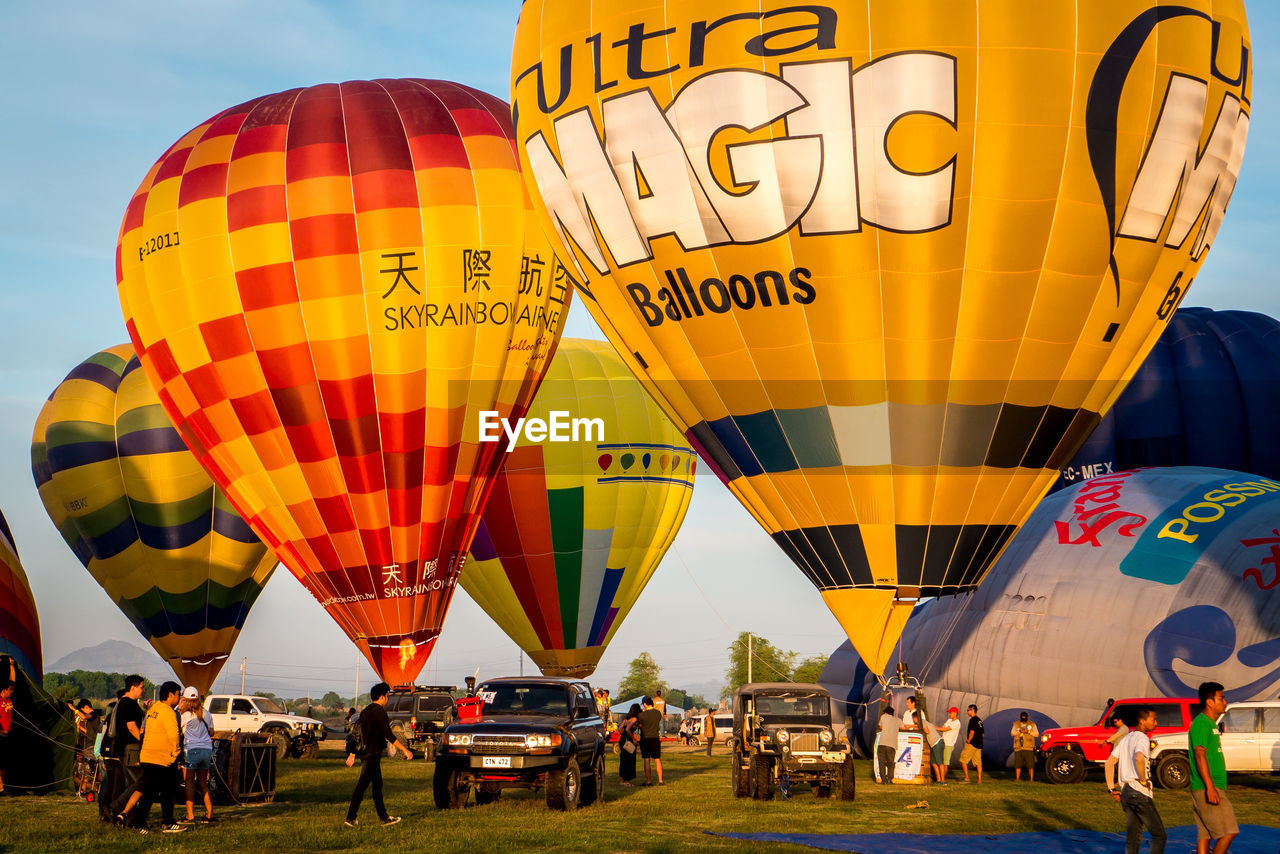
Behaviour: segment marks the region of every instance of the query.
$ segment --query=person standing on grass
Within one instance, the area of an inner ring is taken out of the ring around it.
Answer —
[[[399,816],[389,816],[383,800],[381,764],[382,753],[390,744],[392,755],[398,750],[410,761],[413,757],[413,753],[397,739],[392,730],[386,709],[390,688],[386,682],[379,682],[370,689],[370,701],[361,713],[354,725],[361,727],[363,736],[362,769],[354,790],[344,824],[349,827],[359,827],[358,813],[366,788],[372,786],[372,797],[377,815],[384,826],[394,825],[402,820]],[[354,754],[349,754],[346,762],[349,767],[353,765],[356,758]]]
[[[1023,711],[1020,715],[1019,721],[1014,724],[1011,729],[1014,745],[1014,759],[1015,781],[1020,781],[1022,770],[1027,769],[1029,781],[1034,782],[1034,772],[1036,748],[1039,732],[1035,723],[1029,720],[1029,712]]]
[[[962,725],[958,720],[959,709],[955,707],[950,707],[947,712],[948,718],[940,729],[943,734],[944,743],[943,776],[944,780],[953,758],[954,748],[958,740]]]
[[[1217,720],[1225,711],[1226,703],[1223,684],[1207,681],[1199,686],[1198,695],[1202,710],[1192,723],[1187,740],[1191,752],[1190,791],[1197,830],[1197,854],[1210,854],[1210,844],[1212,840],[1212,854],[1225,854],[1239,831],[1233,808],[1226,795],[1227,779]]]
[[[159,688],[157,701],[151,704],[146,715],[139,755],[140,766],[143,772],[142,789],[131,796],[123,812],[131,826],[143,833],[148,833],[147,820],[152,804],[158,799],[161,807],[161,828],[164,833],[179,833],[188,829],[173,820],[177,784],[176,761],[181,752],[179,722],[175,709],[180,699],[181,686],[172,681],[166,681]]]
[[[879,719],[879,744],[877,750],[877,757],[880,773],[880,780],[881,784],[891,785],[893,780],[900,725],[894,709],[891,705],[886,704]]]
[[[125,678],[124,692],[117,702],[115,712],[115,730],[114,755],[119,758],[120,765],[117,771],[115,791],[111,805],[115,823],[122,826],[126,823],[126,805],[142,786],[142,770],[139,758],[145,714],[139,702],[144,690],[144,678],[138,674],[133,674]]]
[[[1130,732],[1129,728],[1117,714],[1111,720],[1115,728],[1115,732],[1105,740],[1110,747],[1111,751],[1104,764],[1104,779],[1109,793],[1118,799],[1120,794],[1116,784],[1116,771],[1119,759],[1119,745]]]
[[[666,731],[666,702],[663,697],[661,690],[656,690],[653,697],[653,706],[660,716],[659,737],[665,737]]]
[[[942,735],[938,728],[922,714],[918,714],[918,719],[922,727],[926,747],[923,751],[922,759],[928,761],[932,769],[935,785],[945,785],[943,764],[944,744]]]
[[[967,708],[967,713],[969,718],[966,731],[966,744],[962,751],[960,759],[964,775],[964,782],[970,782],[969,771],[969,766],[971,762],[975,765],[977,774],[977,783],[982,784],[982,752],[984,741],[984,727],[975,704],[970,704]]]
[[[205,824],[215,821],[209,787],[209,775],[212,765],[212,730],[205,716],[199,692],[195,686],[187,686],[179,703],[180,726],[183,737],[186,817],[184,822],[188,824],[195,822],[194,801],[197,784],[201,793],[205,812]]]
[[[0,679],[0,796],[7,794],[4,785],[5,773],[11,761],[10,758],[13,752],[11,736],[14,707],[13,697],[15,692],[15,679],[5,673],[4,679]],[[10,664],[10,673],[14,673]]]
[[[639,721],[641,713],[641,708],[639,704],[632,704],[619,728],[619,773],[622,786],[631,787],[636,776],[636,757],[639,750],[640,736]]]
[[[650,766],[651,760],[656,767],[657,785],[664,785],[661,758],[661,714],[655,707],[655,699],[645,696],[642,700],[642,710],[639,716],[639,724],[641,732],[640,753],[644,760],[645,786],[651,785]]]
[[[705,742],[706,754],[709,758],[712,754],[712,749],[716,735],[716,727],[713,707],[708,705],[706,712],[703,718],[701,735]]]
[[[1166,845],[1167,835],[1160,815],[1155,805],[1150,776],[1150,733],[1157,725],[1157,713],[1149,707],[1141,707],[1137,713],[1136,729],[1128,733],[1118,747],[1117,775],[1121,790],[1118,797],[1127,820],[1127,833],[1126,854],[1137,854],[1141,845],[1143,827],[1149,832],[1151,837],[1150,854],[1162,854]]]

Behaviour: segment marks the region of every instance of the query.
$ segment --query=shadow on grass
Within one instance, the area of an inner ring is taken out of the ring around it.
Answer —
[[[1071,814],[1047,805],[1041,801],[1031,805],[1012,798],[1004,798],[1002,804],[1012,818],[1023,823],[1027,829],[1039,831],[1053,830],[1073,826],[1076,820]]]

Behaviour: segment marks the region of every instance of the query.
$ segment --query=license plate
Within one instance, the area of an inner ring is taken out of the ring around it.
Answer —
[[[482,768],[511,768],[511,758],[503,756],[487,756],[482,758]]]

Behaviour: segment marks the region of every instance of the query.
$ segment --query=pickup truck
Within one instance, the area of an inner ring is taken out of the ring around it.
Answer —
[[[1228,772],[1274,772],[1280,770],[1280,702],[1272,701],[1230,703],[1218,723],[1224,759]],[[1183,788],[1189,785],[1190,761],[1187,732],[1177,732],[1152,737],[1151,759],[1156,779],[1164,788]]]
[[[445,728],[436,754],[433,787],[434,800],[440,810],[462,807],[474,789],[478,805],[497,801],[504,788],[544,789],[548,808],[566,810],[602,801],[606,775],[605,766],[606,741],[605,726],[598,712],[591,687],[586,681],[549,677],[510,677],[487,680],[475,692],[483,702],[480,720],[454,724]]]
[[[288,713],[270,698],[244,695],[208,695],[204,707],[214,732],[239,732],[262,733],[271,736],[276,746],[277,761],[289,756],[296,758],[315,758],[319,743],[324,737],[325,728],[321,721]]]
[[[1133,698],[1114,701],[1096,724],[1083,726],[1048,729],[1042,733],[1039,749],[1045,763],[1046,775],[1052,783],[1076,783],[1083,780],[1090,765],[1101,766],[1110,754],[1111,748],[1105,741],[1117,730],[1113,721],[1117,716],[1128,725],[1133,727],[1139,707],[1149,706],[1157,712],[1158,726],[1152,733],[1152,738],[1157,739],[1174,732],[1186,732],[1200,708],[1197,698],[1163,698]]]

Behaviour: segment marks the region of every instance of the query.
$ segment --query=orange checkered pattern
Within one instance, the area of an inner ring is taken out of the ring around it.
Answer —
[[[443,80],[377,80],[315,86],[262,97],[222,112],[181,137],[153,166],[126,209],[117,247],[118,288],[127,326],[144,368],[185,441],[251,526],[353,639],[383,678],[394,683],[413,680],[431,652],[505,446],[477,441],[479,411],[523,415],[555,346],[571,289],[530,215],[511,139],[510,108],[498,98]]]

